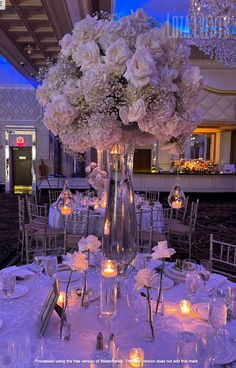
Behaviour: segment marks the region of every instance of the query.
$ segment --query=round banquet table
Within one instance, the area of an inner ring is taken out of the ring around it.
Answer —
[[[89,228],[88,234],[93,234],[100,238],[102,237],[103,226],[103,222],[105,213],[105,209],[101,208],[96,210],[90,211]],[[54,202],[50,207],[49,212],[48,224],[52,228],[63,228],[63,217],[56,207]],[[142,221],[142,231],[149,231],[151,226],[150,219],[150,206],[143,206]],[[162,227],[161,223],[162,217],[162,211],[155,211],[153,216],[159,216],[155,220],[156,226],[157,231],[161,232]],[[82,206],[77,206],[76,210],[83,213],[87,212],[87,208]],[[162,204],[156,201],[154,209],[162,210]],[[137,223],[139,220],[140,212],[137,208],[136,212],[137,218]],[[79,228],[78,229],[79,232],[83,232],[83,229]]]
[[[39,315],[50,287],[46,275],[41,275],[41,285],[39,289],[36,278],[26,281],[17,281],[17,285],[28,287],[29,291],[25,295],[12,300],[9,305],[1,297],[0,302],[0,317],[3,323],[0,329],[0,367],[16,368],[9,363],[9,355],[6,351],[6,342],[11,341],[12,336],[18,336],[19,354],[21,350],[25,360],[28,364],[23,364],[23,358],[19,358],[18,368],[49,367],[68,367],[85,368],[89,367],[89,361],[92,352],[95,348],[97,332],[105,332],[104,322],[98,319],[99,309],[99,299],[90,302],[89,308],[83,309],[78,302],[70,299],[69,304],[71,328],[71,337],[69,341],[63,342],[59,340],[60,319],[54,310],[44,336],[40,339],[38,335],[38,325]],[[178,310],[179,300],[183,298],[186,285],[179,283],[164,291],[165,308],[164,317],[154,317],[155,338],[154,342],[143,342],[144,315],[146,308],[145,299],[137,292],[133,291],[133,272],[130,273],[129,280],[130,300],[132,304],[132,319],[128,318],[129,314],[124,303],[125,298],[118,300],[117,309],[117,316],[111,324],[111,330],[115,335],[119,351],[119,359],[123,360],[123,364],[117,367],[130,368],[127,362],[129,350],[134,347],[140,347],[144,350],[145,368],[184,367],[178,363],[172,363],[177,360],[176,345],[178,331],[194,331],[198,336],[203,338],[205,332],[209,327],[209,323],[192,315],[183,317]],[[236,343],[231,342],[231,336],[236,335],[236,321],[232,320],[227,323],[226,329],[229,333],[227,337],[228,344],[236,356]],[[92,270],[88,278],[88,285],[94,289],[94,295],[98,297],[99,283],[99,276]],[[188,368],[204,368],[203,352],[199,349],[199,365],[189,364]],[[81,285],[80,274],[77,279],[71,283],[70,290]],[[66,283],[60,280],[60,289],[65,291]],[[224,286],[231,284],[236,285],[227,281]],[[236,364],[234,362],[230,367],[235,368]]]

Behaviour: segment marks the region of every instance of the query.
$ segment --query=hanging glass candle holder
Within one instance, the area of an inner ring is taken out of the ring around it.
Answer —
[[[174,187],[170,193],[168,197],[168,202],[170,206],[174,209],[180,209],[183,207],[184,207],[186,199],[185,195],[180,186],[180,181],[179,177],[177,177],[175,186]]]
[[[73,195],[69,188],[68,181],[66,181],[62,191],[57,200],[56,205],[57,209],[62,215],[66,216],[71,215],[72,211],[72,208],[75,202],[74,201]]]

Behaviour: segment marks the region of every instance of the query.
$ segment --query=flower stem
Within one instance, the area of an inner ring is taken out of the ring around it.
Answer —
[[[70,273],[68,281],[66,288],[65,295],[65,301],[66,302],[62,301],[62,312],[61,319],[60,334],[60,338],[62,338],[62,333],[63,327],[66,317],[66,311],[68,299],[67,295],[68,293],[69,286],[71,279],[73,271],[72,269],[70,272]]]
[[[160,280],[160,284],[158,294],[155,313],[157,316],[158,310],[158,309],[160,302],[162,290],[163,275],[165,260],[164,258],[163,261],[161,269]]]
[[[152,336],[153,340],[154,338],[154,330],[152,320],[152,310],[151,301],[149,287],[146,287],[147,291],[147,295],[148,307],[149,320]]]
[[[83,308],[84,306],[84,299],[86,295],[87,291],[87,270],[85,270],[84,275],[84,283],[82,295],[82,299],[81,302]]]

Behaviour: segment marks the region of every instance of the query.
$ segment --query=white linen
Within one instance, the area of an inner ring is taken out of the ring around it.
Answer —
[[[146,309],[145,300],[137,293],[132,291],[131,299],[136,310],[136,315],[141,315],[139,324],[130,323],[128,319],[128,311],[124,307],[122,300],[118,300],[117,311],[117,318],[111,324],[111,330],[115,335],[119,349],[119,357],[127,360],[129,350],[134,347],[140,347],[144,349],[145,357],[149,362],[145,363],[145,368],[164,367],[170,368],[174,365],[166,360],[177,359],[176,346],[176,338],[178,330],[186,330],[195,331],[200,337],[208,327],[208,323],[195,318],[183,316],[179,313],[179,300],[185,296],[185,286],[181,284],[164,291],[165,307],[165,314],[163,318],[154,318],[155,334],[155,340],[152,344],[143,342],[143,332],[144,314]],[[105,328],[103,322],[98,319],[99,307],[99,300],[90,303],[89,309],[82,309],[80,305],[70,301],[71,339],[67,342],[62,342],[58,339],[60,324],[59,318],[54,311],[44,337],[45,350],[40,357],[41,363],[37,367],[52,368],[56,367],[81,368],[89,368],[89,363],[82,363],[82,360],[88,360],[95,347],[96,335],[101,330],[104,334]],[[27,294],[9,304],[0,300],[1,319],[3,320],[3,325],[0,330],[0,367],[4,368],[7,356],[4,347],[4,342],[9,341],[10,336],[19,336],[21,347],[26,340],[28,345],[24,347],[24,355],[33,360],[38,356],[36,352],[39,345],[38,332],[38,318],[48,292],[49,286],[38,288],[36,283],[25,281],[18,281],[31,289]],[[99,288],[99,280],[95,274],[90,274],[88,282],[88,287]],[[236,321],[227,322],[227,330],[235,335]],[[17,367],[24,368],[22,357]],[[69,289],[75,288],[78,282],[74,281]],[[26,366],[32,368],[37,366],[33,363],[30,363]],[[61,289],[65,290],[66,284],[61,282]],[[157,361],[165,361],[165,363],[151,363],[152,360]],[[181,364],[175,363],[175,368],[180,368]],[[204,367],[203,362],[200,360],[199,367]],[[55,362],[62,359],[66,364]],[[232,351],[236,353],[236,343]],[[42,275],[45,283],[46,276]],[[231,366],[236,368],[236,363]],[[75,358],[77,362],[72,363]],[[47,364],[42,362],[48,360]],[[122,368],[127,368],[124,364]],[[200,350],[200,359],[202,355]]]

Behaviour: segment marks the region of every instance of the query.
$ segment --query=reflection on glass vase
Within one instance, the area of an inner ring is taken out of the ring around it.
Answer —
[[[71,336],[70,319],[69,312],[68,299],[67,297],[63,297],[62,304],[61,317],[60,334],[59,336],[60,340],[65,341],[69,341]]]
[[[118,146],[117,144],[112,150],[108,156],[109,168],[109,180],[107,194],[107,201],[103,232],[103,250],[104,256],[108,259],[116,260],[118,264],[118,270],[119,274],[124,274],[127,268],[135,257],[138,249],[136,215],[132,180],[133,162],[134,146],[132,145]]]

